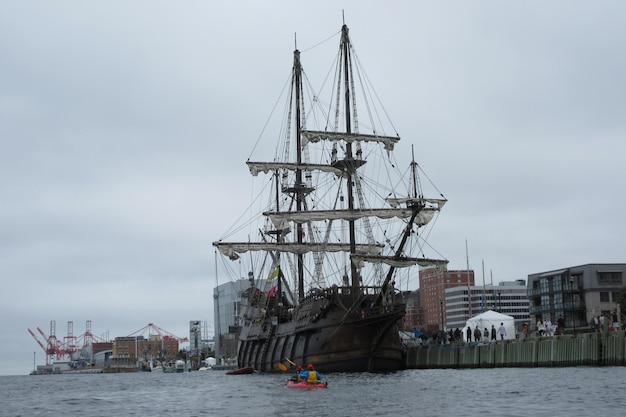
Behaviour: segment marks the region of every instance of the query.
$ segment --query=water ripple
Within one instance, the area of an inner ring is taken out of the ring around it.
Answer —
[[[620,384],[626,377],[626,367],[580,368],[519,368],[448,370],[412,370],[381,374],[335,374],[323,375],[329,382],[329,389],[309,390],[287,389],[284,384],[286,374],[261,374],[229,376],[220,371],[193,372],[185,374],[109,374],[0,377],[0,414],[8,416],[55,416],[64,415],[98,417],[124,416],[279,416],[307,415],[313,412],[317,416],[396,416],[403,415],[448,416],[453,415],[476,416],[492,415],[517,417],[522,416],[591,415],[600,417],[618,415],[626,405]]]

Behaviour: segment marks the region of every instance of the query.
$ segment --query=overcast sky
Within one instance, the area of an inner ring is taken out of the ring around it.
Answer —
[[[327,1],[305,2],[283,1],[99,1],[0,1],[0,273],[3,288],[0,309],[0,374],[27,374],[33,368],[33,351],[40,365],[45,355],[26,329],[50,331],[50,320],[55,320],[59,339],[66,335],[68,321],[74,321],[74,335],[82,335],[90,319],[94,335],[125,336],[152,322],[179,336],[187,335],[189,319],[213,322],[212,291],[216,281],[212,241],[219,239],[247,202],[249,175],[245,162],[290,71],[295,34],[303,52],[341,30],[343,8],[360,59],[401,136],[405,150],[415,144],[418,161],[448,200],[429,241],[457,270],[466,268],[465,239],[469,248],[469,262],[480,283],[482,259],[495,282],[526,278],[528,274],[588,263],[626,262],[625,178],[626,132],[626,4],[620,1],[573,2],[569,1]],[[316,69],[302,53],[307,74]],[[332,60],[338,40],[325,49]]]

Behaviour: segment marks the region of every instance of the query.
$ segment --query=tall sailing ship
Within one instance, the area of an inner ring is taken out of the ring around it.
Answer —
[[[295,50],[287,97],[286,116],[279,134],[282,144],[271,162],[246,162],[252,175],[267,174],[263,188],[269,196],[267,205],[248,218],[262,220],[257,228],[249,224],[237,230],[247,230],[249,235],[238,241],[228,241],[233,237],[227,236],[213,243],[225,259],[237,261],[239,273],[247,274],[238,326],[238,365],[264,372],[278,371],[285,360],[295,363],[313,363],[321,372],[389,371],[405,367],[405,351],[399,333],[406,310],[398,283],[421,266],[442,267],[448,262],[444,259],[426,257],[424,250],[429,247],[425,239],[434,218],[446,202],[445,197],[427,198],[423,197],[420,169],[411,153],[405,170],[399,169],[393,151],[400,139],[397,134],[385,135],[382,120],[387,112],[377,110],[378,102],[370,98],[373,89],[360,66],[345,23],[341,29],[339,51],[330,74],[330,105],[324,106],[319,92],[309,93],[311,106],[305,98],[311,89],[301,63],[299,49]],[[362,107],[367,117],[365,124],[357,116]],[[370,94],[357,95],[358,86]]]

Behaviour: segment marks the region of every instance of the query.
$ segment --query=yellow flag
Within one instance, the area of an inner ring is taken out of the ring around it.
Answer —
[[[269,275],[268,280],[271,281],[278,277],[279,273],[279,267],[276,267],[274,271]]]

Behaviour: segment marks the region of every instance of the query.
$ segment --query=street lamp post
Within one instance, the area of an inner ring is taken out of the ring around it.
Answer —
[[[501,310],[501,293],[502,292],[498,291],[498,311],[499,313],[503,312]]]
[[[440,303],[441,323],[441,327],[442,333],[444,330],[444,325],[443,308],[443,299],[439,299]]]

